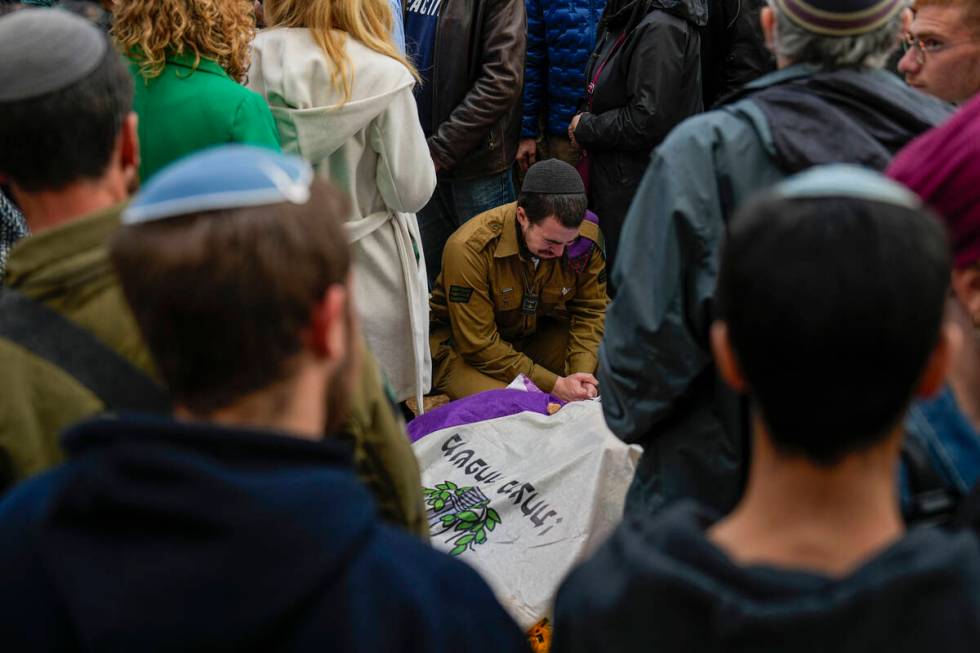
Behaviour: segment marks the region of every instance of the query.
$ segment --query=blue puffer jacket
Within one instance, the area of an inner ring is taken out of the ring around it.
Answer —
[[[539,135],[539,116],[544,112],[547,132],[555,134],[566,134],[568,125],[585,90],[585,69],[595,44],[597,27],[605,5],[605,0],[525,0],[528,26],[527,49],[523,103],[522,138],[533,138]]]

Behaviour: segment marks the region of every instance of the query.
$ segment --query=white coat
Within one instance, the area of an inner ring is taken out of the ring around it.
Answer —
[[[424,260],[415,213],[427,203],[436,185],[435,171],[419,121],[413,93],[414,78],[400,62],[371,50],[353,38],[346,37],[346,47],[353,74],[351,99],[338,107],[343,97],[330,81],[334,67],[305,28],[275,28],[259,32],[254,41],[248,86],[264,96],[273,110],[284,151],[295,153],[309,161],[319,173],[350,194],[353,209],[347,225],[354,256],[354,296],[367,341],[392,386],[398,400],[420,396],[431,387],[431,360],[428,341],[428,296]]]

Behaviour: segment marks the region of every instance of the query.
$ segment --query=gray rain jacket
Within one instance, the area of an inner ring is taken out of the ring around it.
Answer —
[[[767,75],[747,85],[735,103],[694,117],[679,125],[655,152],[628,214],[612,278],[619,292],[607,312],[605,336],[600,351],[599,376],[607,425],[624,441],[643,444],[645,450],[627,499],[627,511],[654,511],[679,498],[692,497],[724,514],[739,498],[747,461],[747,411],[741,400],[721,385],[713,367],[708,341],[720,248],[729,217],[749,196],[810,165],[847,161],[883,170],[890,157],[910,140],[950,115],[949,106],[909,88],[895,76],[878,69],[823,71],[799,64]]]

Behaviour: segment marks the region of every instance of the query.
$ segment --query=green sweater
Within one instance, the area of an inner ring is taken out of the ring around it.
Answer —
[[[135,82],[134,109],[139,118],[138,134],[141,148],[140,178],[145,181],[161,168],[188,154],[212,146],[235,142],[280,149],[277,129],[269,107],[261,96],[247,89],[230,78],[217,62],[202,58],[195,70],[193,54],[169,56],[161,75],[147,80],[141,75],[138,59],[130,58],[130,71]]]

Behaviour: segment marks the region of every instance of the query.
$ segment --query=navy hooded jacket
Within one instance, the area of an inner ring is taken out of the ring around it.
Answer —
[[[591,559],[572,573],[558,592],[553,653],[613,651],[655,651],[659,653],[694,651],[754,652],[915,653],[934,651],[965,653],[976,651],[980,640],[980,548],[971,533],[950,534],[938,529],[915,529],[843,578],[832,578],[812,572],[760,565],[739,566],[705,537],[705,531],[714,521],[690,502],[681,502],[653,518],[622,525]]]
[[[0,505],[0,646],[7,651],[434,651],[525,651],[526,640],[475,572],[467,566],[378,521],[369,493],[358,482],[344,448],[332,441],[314,442],[280,435],[140,418],[88,421],[64,436],[68,462],[15,488]]]

